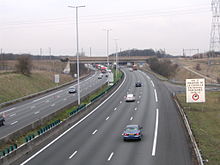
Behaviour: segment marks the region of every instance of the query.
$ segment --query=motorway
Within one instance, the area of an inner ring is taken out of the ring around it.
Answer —
[[[5,126],[1,127],[0,128],[0,139],[5,136],[16,131],[17,130],[34,122],[35,121],[39,120],[48,115],[64,107],[69,104],[74,102],[77,101],[77,93],[73,94],[69,94],[67,89],[71,86],[73,86],[77,87],[77,85],[72,84],[70,85],[50,92],[33,98],[10,106],[2,109],[0,109],[0,112],[4,114],[6,116],[5,119]],[[95,74],[85,79],[80,82],[81,96],[82,97],[87,95],[101,86],[105,83],[107,82],[107,78],[103,76],[103,79],[99,79],[97,78],[99,74],[97,71]]]
[[[119,88],[100,105],[72,126],[62,134],[47,144],[42,148],[27,155],[23,159],[16,162],[15,164],[28,165],[38,165],[40,164],[51,165],[111,165],[171,165],[192,165],[192,154],[184,127],[175,105],[168,90],[163,83],[140,71],[129,72],[128,69],[123,69],[125,72],[125,79]],[[123,129],[128,124],[140,124],[143,128],[143,139],[139,141],[124,142],[122,136]],[[125,102],[125,97],[127,93],[134,93],[136,97],[136,102]],[[135,87],[135,82],[139,80],[143,83],[142,87]]]

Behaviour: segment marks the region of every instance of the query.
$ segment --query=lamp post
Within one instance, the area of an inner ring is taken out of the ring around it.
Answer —
[[[107,66],[109,70],[109,32],[113,29],[102,29],[105,30],[107,34],[107,39],[106,37],[107,41],[106,43],[106,47],[107,51],[106,49],[107,61]]]
[[[76,36],[77,50],[77,54],[76,52],[77,56],[77,89],[78,93],[77,91],[78,95],[78,105],[80,105],[80,91],[79,76],[79,39],[78,24],[78,8],[84,7],[86,6],[68,6],[68,7],[77,9],[76,10]]]
[[[119,39],[113,39],[115,40],[116,48],[116,78],[117,80],[118,70],[118,45],[117,40]]]

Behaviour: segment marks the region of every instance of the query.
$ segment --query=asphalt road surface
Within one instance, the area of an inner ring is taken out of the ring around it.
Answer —
[[[15,104],[6,108],[1,109],[0,112],[5,114],[4,115],[6,116],[5,121],[5,126],[1,127],[0,128],[0,138],[4,137],[11,133],[44,117],[60,109],[73,102],[77,101],[77,93],[71,94],[68,93],[68,89],[70,86],[74,86],[77,88],[77,84],[72,84],[70,85],[62,88],[34,98]],[[101,79],[97,79],[99,74],[97,71],[95,74],[88,78],[81,81],[80,80],[81,97],[87,95],[101,86],[105,83],[107,82],[107,78],[105,76]]]
[[[125,80],[115,93],[107,99],[89,114],[73,125],[65,132],[39,150],[28,155],[21,160],[16,162],[17,164],[26,165],[37,165],[41,164],[50,165],[125,165],[192,165],[192,152],[188,144],[188,142],[184,127],[182,123],[175,105],[168,90],[164,85],[164,84],[140,71],[129,72],[128,69],[124,69],[125,73]],[[123,139],[122,134],[124,127],[129,124],[140,124],[143,128],[143,139],[140,141],[134,141],[124,142]],[[136,102],[125,102],[125,97],[127,93],[134,93],[136,97]],[[143,83],[142,87],[135,87],[135,82],[139,80]]]

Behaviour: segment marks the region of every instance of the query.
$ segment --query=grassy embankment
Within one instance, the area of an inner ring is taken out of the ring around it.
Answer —
[[[42,71],[36,71],[38,72],[33,72],[31,76],[30,77],[22,75],[23,74],[17,74],[12,72],[6,73],[1,73],[0,76],[0,103],[26,96],[35,93],[51,88],[56,86],[58,85],[54,83],[54,73]],[[60,77],[60,84],[67,83],[65,82],[69,82],[73,79],[72,78],[71,76],[61,74]]]
[[[177,96],[180,101],[182,106],[183,107],[186,114],[190,123],[192,130],[202,154],[202,155],[204,159],[208,159],[209,162],[206,164],[215,165],[219,165],[220,161],[220,107],[220,92],[207,92],[206,95],[206,102],[204,103],[186,103],[185,94],[181,94]]]

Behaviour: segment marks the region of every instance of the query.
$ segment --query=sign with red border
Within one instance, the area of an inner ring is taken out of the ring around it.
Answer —
[[[205,79],[186,79],[186,102],[189,103],[194,103],[205,102]]]

